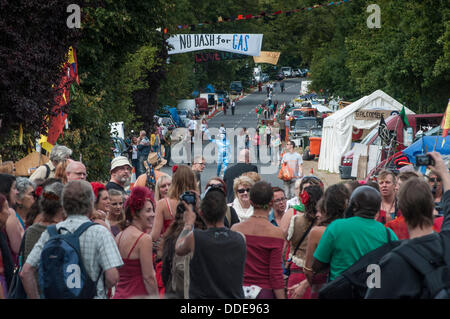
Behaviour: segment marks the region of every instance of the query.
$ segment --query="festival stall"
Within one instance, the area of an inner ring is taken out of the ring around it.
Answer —
[[[321,152],[319,157],[318,166],[318,170],[326,170],[333,173],[339,173],[339,167],[342,155],[351,148],[353,130],[372,129],[380,123],[381,114],[386,118],[392,114],[399,113],[402,109],[403,105],[381,90],[377,90],[371,94],[360,99],[340,110],[325,118],[323,124],[321,147]],[[406,114],[415,114],[414,112],[405,107]]]

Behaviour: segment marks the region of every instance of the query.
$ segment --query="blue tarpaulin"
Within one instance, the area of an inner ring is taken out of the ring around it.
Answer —
[[[412,144],[401,152],[408,156],[410,162],[414,164],[416,163],[415,155],[418,155],[433,151],[434,146],[436,141],[436,136],[425,136]],[[442,140],[443,140],[442,136],[439,136],[436,145],[435,151],[443,155],[450,155],[450,136],[446,136],[444,145],[442,147]]]
[[[184,124],[179,116],[176,108],[174,107],[168,107],[168,110],[171,115],[173,120],[174,120],[178,127],[184,127]]]
[[[213,93],[215,92],[214,87],[210,84],[208,84],[205,90],[205,93]]]

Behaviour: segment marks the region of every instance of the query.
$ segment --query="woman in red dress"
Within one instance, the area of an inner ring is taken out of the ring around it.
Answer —
[[[231,230],[239,232],[245,235],[246,241],[247,251],[243,286],[257,286],[261,289],[256,297],[258,299],[285,299],[282,263],[282,254],[284,243],[284,235],[282,230],[269,222],[268,217],[270,209],[272,205],[273,193],[271,185],[266,182],[258,182],[250,189],[250,201],[254,208],[253,215],[243,222],[233,225]]]
[[[133,188],[131,193],[125,204],[126,219],[131,224],[116,236],[116,241],[124,263],[123,267],[119,268],[120,279],[113,298],[116,299],[125,299],[135,297],[158,296],[158,288],[153,265],[152,250],[152,237],[146,232],[150,227],[154,206],[152,193],[146,188],[137,186]]]

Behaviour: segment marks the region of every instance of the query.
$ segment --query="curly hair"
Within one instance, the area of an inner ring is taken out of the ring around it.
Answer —
[[[336,219],[344,218],[346,208],[347,208],[350,196],[350,192],[346,186],[342,184],[335,184],[327,188],[324,194],[322,206],[323,210],[324,220],[320,224],[320,226],[326,226]]]

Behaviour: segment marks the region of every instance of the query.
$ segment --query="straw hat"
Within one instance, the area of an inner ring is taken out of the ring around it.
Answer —
[[[164,166],[167,162],[168,161],[163,158],[159,156],[158,158],[158,153],[154,152],[150,152],[148,156],[147,161],[144,162],[144,165],[147,170],[149,168],[147,162],[151,164],[153,167],[153,169],[158,170]]]

